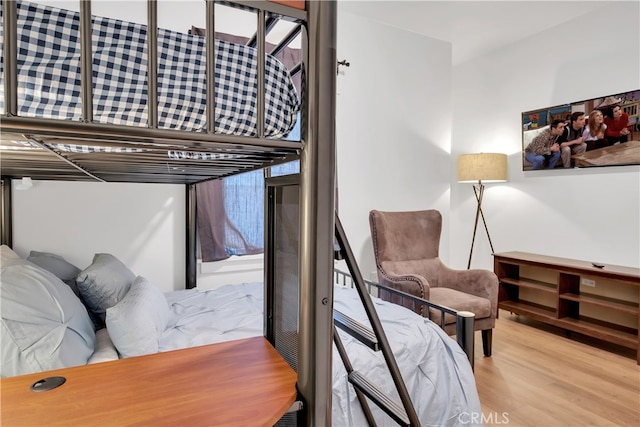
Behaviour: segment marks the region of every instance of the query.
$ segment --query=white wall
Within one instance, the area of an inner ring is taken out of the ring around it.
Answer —
[[[343,69],[337,80],[337,182],[339,189],[339,214],[351,246],[358,259],[361,272],[367,279],[375,268],[368,218],[369,210],[406,210],[435,208],[442,211],[446,223],[449,216],[449,158],[451,122],[451,44],[374,22],[341,10],[338,6],[338,60],[346,60],[352,65]],[[444,228],[442,254],[446,257],[448,253],[448,232]]]
[[[198,260],[197,279],[197,288],[201,290],[215,289],[230,284],[260,282],[264,282],[264,262],[262,253],[257,255],[233,256],[225,260],[214,262],[209,262],[203,263]]]
[[[509,154],[509,182],[504,184],[487,184],[483,206],[496,252],[518,250],[563,257],[638,267],[640,262],[640,166],[522,172],[521,160],[522,141],[520,125],[520,112],[618,93],[640,88],[640,11],[638,2],[608,2],[601,9],[480,58],[454,67],[451,181],[451,263],[457,267],[466,267],[475,211],[475,201],[470,184],[456,184],[455,161],[461,153],[498,151]],[[474,249],[473,267],[492,268],[493,262],[483,228]],[[553,2],[540,2],[538,7],[548,7],[553,14]]]
[[[56,253],[64,257],[73,264],[82,269],[90,264],[95,253],[112,253],[136,274],[144,276],[164,290],[185,289],[185,189],[182,185],[36,181],[30,190],[16,190],[16,184],[20,181],[13,181],[13,249],[24,258],[32,250]]]
[[[165,291],[185,289],[185,254],[186,244],[185,189],[183,185],[42,181],[33,181],[34,185],[30,190],[16,190],[19,180],[13,182],[13,248],[21,257],[27,257],[31,250],[55,253],[82,269],[90,264],[95,253],[112,253],[137,275],[143,275]],[[262,281],[264,277],[262,255],[241,257],[232,257],[228,260],[197,265],[197,284],[199,289],[213,289],[227,284]]]

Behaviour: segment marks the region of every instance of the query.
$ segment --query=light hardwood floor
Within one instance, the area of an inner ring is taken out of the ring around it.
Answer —
[[[576,334],[572,334],[568,337],[563,330],[501,310],[493,335],[492,357],[483,357],[479,332],[476,337],[475,377],[482,406],[485,426],[640,426],[640,368],[636,363],[635,350],[626,349]]]

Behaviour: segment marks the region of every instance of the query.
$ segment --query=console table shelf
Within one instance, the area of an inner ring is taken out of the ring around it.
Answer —
[[[494,270],[500,281],[499,298],[498,307],[502,309],[559,327],[637,350],[637,361],[640,366],[639,330],[640,326],[640,269],[614,265],[606,265],[602,268],[594,267],[591,262],[520,252],[494,253]]]
[[[559,295],[560,298],[568,300],[610,308],[624,312],[637,315],[639,312],[638,304],[630,302],[616,300],[612,298],[593,296],[586,294],[563,293]]]
[[[547,283],[539,281],[529,280],[514,280],[506,277],[501,281],[505,284],[509,284],[523,288],[530,288],[539,290],[545,292],[556,293],[558,289],[554,285]]]
[[[546,322],[551,319],[556,319],[555,310],[547,307],[541,306],[537,304],[526,302],[503,301],[499,303],[499,308],[516,313],[528,316],[541,321]]]

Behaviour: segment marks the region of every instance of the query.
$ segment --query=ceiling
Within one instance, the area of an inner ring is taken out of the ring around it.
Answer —
[[[383,23],[433,38],[452,43],[452,64],[457,65],[533,35],[603,7],[609,2],[615,0],[583,1],[477,1],[444,1],[416,0],[412,1],[356,0],[339,0],[339,9]]]

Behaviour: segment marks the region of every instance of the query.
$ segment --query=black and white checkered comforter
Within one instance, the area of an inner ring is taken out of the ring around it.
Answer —
[[[36,4],[18,1],[18,112],[19,116],[77,120],[82,120],[80,69],[80,24],[79,13]],[[92,29],[94,122],[136,126],[147,126],[147,26],[114,19],[94,16]],[[206,75],[205,41],[203,37],[158,29],[158,128],[206,132],[205,99]],[[254,48],[222,41],[216,41],[215,76],[216,85],[215,100],[216,133],[254,136],[256,132],[257,100],[257,52]],[[266,55],[265,135],[269,137],[285,137],[294,126],[299,105],[298,95],[287,70],[276,58]],[[4,113],[4,72],[0,78],[0,112]],[[0,66],[5,67],[4,54]]]

